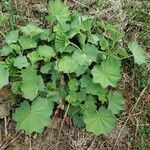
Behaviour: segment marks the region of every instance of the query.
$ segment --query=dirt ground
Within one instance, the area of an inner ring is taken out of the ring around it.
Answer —
[[[38,135],[36,134],[31,137],[26,136],[25,133],[17,132],[15,128],[15,123],[11,119],[11,114],[14,110],[13,99],[14,98],[11,94],[9,85],[1,90],[0,91],[0,150],[150,150],[150,137],[145,137],[141,136],[141,127],[146,127],[150,128],[150,89],[145,86],[141,85],[141,81],[145,76],[149,75],[150,63],[143,67],[144,69],[136,72],[135,67],[133,70],[133,63],[129,60],[128,62],[124,61],[124,67],[122,71],[122,79],[119,84],[118,89],[123,93],[125,100],[125,106],[124,110],[118,119],[116,127],[111,133],[105,136],[100,136],[96,137],[95,135],[88,133],[83,129],[76,128],[70,121],[64,123],[63,130],[59,133],[60,125],[63,119],[56,117],[53,122],[53,123],[50,127],[46,128],[42,135]],[[146,10],[150,7],[150,3],[147,1],[143,2],[131,0],[108,0],[109,2],[104,2],[102,6],[101,4],[97,5],[95,0],[87,1],[66,0],[65,2],[69,5],[72,10],[78,10],[82,13],[85,14],[85,13],[97,15],[100,20],[105,20],[109,22],[114,23],[121,29],[119,30],[125,31],[125,37],[123,41],[125,45],[130,39],[135,39],[139,40],[147,52],[148,55],[150,55],[150,47],[148,42],[148,38],[147,31],[149,27],[148,23],[133,20],[133,18],[130,18],[130,10],[134,8],[128,8],[129,4],[139,8]],[[33,21],[37,23],[42,26],[47,25],[46,21],[42,21],[47,11],[46,9],[46,0],[14,0],[15,8],[18,8],[15,12],[14,18],[18,26],[19,26],[28,22]],[[7,14],[7,11],[4,9],[3,4],[4,1],[1,1],[0,8],[3,13]],[[146,144],[146,149],[139,148],[142,144],[143,139]],[[4,28],[7,30],[7,24]],[[60,139],[57,138],[60,133]],[[146,34],[142,37],[142,33]]]

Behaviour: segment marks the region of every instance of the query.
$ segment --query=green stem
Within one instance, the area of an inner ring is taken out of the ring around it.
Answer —
[[[70,44],[78,49],[82,51],[82,49],[75,44],[69,41],[69,45]]]
[[[6,37],[6,36],[0,29],[0,33],[5,39]]]
[[[9,0],[8,4],[5,4],[7,3],[3,0],[2,1],[5,7],[9,14],[10,18],[9,19],[10,25],[12,30],[14,30],[14,24],[13,11],[13,7],[12,0]]]

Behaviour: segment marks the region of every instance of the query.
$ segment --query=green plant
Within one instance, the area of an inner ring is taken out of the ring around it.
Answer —
[[[140,150],[148,150],[148,142],[150,138],[150,128],[148,127],[140,127],[139,134],[138,148]]]
[[[100,23],[92,16],[82,16],[77,13],[71,14],[68,8],[58,0],[54,1],[51,1],[48,8],[49,14],[46,18],[52,25],[52,29],[43,29],[33,24],[29,24],[18,29],[10,31],[6,37],[4,44],[0,52],[0,56],[3,57],[4,61],[0,61],[0,88],[6,85],[10,82],[13,92],[19,100],[20,106],[13,115],[13,119],[17,122],[17,130],[23,130],[29,135],[34,132],[41,133],[44,127],[48,125],[51,122],[50,117],[52,118],[54,106],[59,104],[61,100],[64,105],[68,105],[67,114],[72,117],[75,124],[80,127],[86,127],[87,130],[97,135],[108,133],[115,125],[116,119],[116,115],[123,109],[124,101],[122,94],[115,90],[118,83],[121,78],[121,60],[128,57],[128,53],[121,45],[120,41],[123,36],[123,34],[119,32],[115,26],[110,24]],[[146,59],[143,51],[136,42],[131,42],[128,47],[133,53],[135,59],[135,63],[142,64],[146,62]],[[108,87],[112,87],[112,90],[108,90]],[[135,54],[134,48],[136,48],[137,52]]]

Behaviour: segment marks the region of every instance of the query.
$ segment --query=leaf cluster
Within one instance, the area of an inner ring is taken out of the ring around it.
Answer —
[[[54,106],[58,105],[60,100],[64,102],[65,105],[70,104],[68,114],[73,120],[74,124],[80,127],[86,127],[87,130],[97,135],[101,134],[105,134],[109,132],[114,128],[116,120],[116,114],[123,110],[124,100],[123,95],[119,92],[115,90],[118,83],[121,78],[121,60],[128,57],[128,53],[121,45],[120,41],[123,35],[115,26],[108,24],[100,23],[92,16],[82,16],[77,13],[71,13],[67,6],[58,0],[54,1],[50,1],[48,9],[49,14],[46,18],[51,23],[52,27],[51,29],[44,29],[34,24],[28,24],[15,30],[9,32],[0,51],[0,56],[4,58],[4,61],[0,61],[0,88],[1,88],[9,83],[12,85],[12,92],[17,96],[21,97],[21,103],[19,109],[18,107],[12,117],[17,123],[17,129],[20,130],[24,129],[27,134],[31,134],[34,132],[42,133],[44,127],[50,123],[53,112]],[[146,61],[143,51],[136,42],[134,42],[129,44],[129,48],[133,53],[136,63],[141,64],[145,63]],[[134,48],[136,48],[139,54],[136,53]],[[108,90],[111,86],[113,90]],[[139,57],[143,57],[139,61]]]

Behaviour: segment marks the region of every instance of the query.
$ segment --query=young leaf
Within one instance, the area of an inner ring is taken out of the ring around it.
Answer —
[[[16,43],[18,39],[18,30],[12,30],[6,37],[6,43],[9,45],[13,43]]]
[[[2,65],[0,65],[0,89],[4,86],[8,84],[9,82],[9,70],[7,69]]]
[[[119,47],[116,52],[121,58],[128,58],[129,55],[128,54],[125,48]]]
[[[41,75],[38,75],[39,85],[39,91],[42,92],[45,90],[45,85],[43,81],[43,79]]]
[[[57,68],[58,70],[63,72],[66,73],[72,73],[77,69],[78,65],[74,59],[71,59],[73,58],[69,56],[65,56],[60,60],[59,61],[57,65]]]
[[[22,85],[21,81],[16,81],[12,83],[11,89],[13,93],[17,95],[20,94],[21,94],[21,85]]]
[[[13,49],[12,48],[7,46],[3,46],[1,50],[0,51],[0,56],[6,56],[13,52]]]
[[[54,57],[56,55],[55,52],[51,46],[43,45],[41,46],[39,46],[37,50],[40,56],[45,58],[47,61],[47,59],[51,59],[51,57]]]
[[[60,99],[60,96],[58,91],[50,91],[47,95],[48,100],[51,102],[57,102],[58,103]]]
[[[78,97],[77,92],[73,91],[69,91],[69,95],[66,96],[66,100],[73,105],[76,105],[76,103],[78,99]]]
[[[102,88],[99,90],[98,99],[102,102],[108,101],[107,100],[108,91],[106,89]]]
[[[39,88],[39,78],[38,78],[36,70],[35,71],[32,67],[28,67],[28,68],[22,70],[21,73],[22,73],[21,75],[23,82],[22,80],[22,84],[21,89],[23,93],[23,97],[32,101],[33,100],[36,98]]]
[[[77,79],[75,78],[71,78],[73,79],[69,80],[68,85],[70,91],[77,91],[78,89],[79,84]]]
[[[121,110],[122,110],[124,103],[124,99],[122,94],[118,92],[113,92],[115,93],[110,92],[112,93],[109,93],[108,98],[109,104],[108,105],[108,109],[112,111],[114,114],[118,114],[120,111]]]
[[[72,117],[77,114],[81,114],[81,107],[80,106],[76,106],[70,105],[69,109],[67,113],[70,117]]]
[[[50,42],[51,41],[55,39],[55,34],[50,31],[52,30],[47,29],[43,29],[43,34],[42,32],[39,36],[41,40]]]
[[[91,34],[88,38],[88,42],[93,44],[96,45],[97,45],[100,40],[98,35],[94,34]]]
[[[78,33],[76,36],[78,41],[80,42],[78,43],[82,46],[84,46],[86,42],[86,35],[82,33]]]
[[[32,36],[38,35],[44,32],[44,30],[37,26],[33,24],[28,24],[28,25],[21,27],[21,31],[23,32],[25,36],[29,36],[34,37]]]
[[[18,68],[19,69],[21,69],[25,67],[25,68],[29,66],[31,64],[29,64],[27,59],[26,56],[20,56],[22,55],[18,56],[18,57],[14,59],[14,66]]]
[[[56,36],[55,43],[56,51],[61,52],[61,53],[65,50],[69,43],[69,42],[68,38],[66,34],[64,34],[60,33],[62,34],[57,34]]]
[[[95,135],[106,134],[110,132],[114,127],[115,126],[116,118],[112,113],[112,112],[108,110],[103,107],[102,107],[97,111],[99,112],[89,111],[85,111],[84,116],[84,121],[86,125],[86,130],[95,134]]]
[[[75,51],[72,56],[72,57],[76,62],[77,64],[81,66],[86,65],[84,66],[89,66],[92,62],[88,57],[87,55],[82,52],[78,50],[79,51]]]
[[[46,63],[45,65],[41,66],[40,71],[40,72],[44,74],[48,74],[52,67],[52,63],[50,62]]]
[[[81,115],[75,114],[73,117],[73,122],[77,127],[81,128],[85,127],[85,124],[83,120],[83,115]]]
[[[70,13],[68,7],[65,5],[59,0],[51,0],[48,5],[49,16],[46,18],[50,21],[56,21],[56,20],[60,23],[65,22],[70,20]]]
[[[86,100],[83,106],[86,110],[95,111],[96,109],[96,98],[91,95],[88,95],[86,98]]]
[[[100,41],[100,45],[102,50],[104,50],[108,51],[110,48],[110,46],[108,40],[105,38],[101,38]]]
[[[70,53],[71,53],[78,50],[76,47],[69,44],[70,45],[66,45],[68,46],[63,50],[63,52]]]
[[[84,89],[80,89],[80,90],[81,91],[77,92],[79,105],[84,101],[86,100],[86,91]]]
[[[36,48],[37,46],[37,42],[30,37],[26,37],[22,36],[21,38],[20,36],[19,42],[23,49],[23,50],[28,49]]]
[[[31,107],[27,101],[22,102],[20,107],[16,109],[15,113],[13,114],[13,118],[17,123],[17,130],[23,130],[27,133],[25,134],[31,135],[33,132],[42,133],[44,127],[48,125],[50,121],[50,115],[52,114],[53,106],[53,105],[49,103],[47,99],[39,98],[34,101],[33,100]]]
[[[80,78],[81,87],[86,89],[86,93],[89,94],[95,95],[99,95],[100,92],[102,88],[100,84],[93,83],[93,82],[92,78],[88,75],[83,75],[81,79]]]
[[[53,31],[57,34],[64,34],[68,32],[69,30],[70,32],[70,25],[66,23],[58,23],[60,24],[56,24],[53,28]]]
[[[82,30],[86,32],[91,32],[91,29],[93,24],[93,20],[94,18],[93,17],[85,16],[81,16],[82,22]]]
[[[20,45],[16,44],[11,44],[9,47],[15,51],[16,53],[20,55],[21,53],[22,55],[22,49]]]
[[[27,56],[29,59],[32,65],[33,65],[40,60],[42,60],[42,58],[40,57],[38,52],[34,51],[32,52],[27,54]]]
[[[82,66],[78,66],[78,68],[73,72],[75,72],[77,77],[78,77],[83,74],[85,73],[88,68],[88,66],[84,65]]]
[[[94,45],[87,43],[89,44],[87,44],[83,47],[83,51],[87,56],[87,58],[91,61],[96,61],[98,56],[99,51],[98,50]]]
[[[121,76],[120,71],[121,73],[120,66],[120,61],[119,61],[116,59],[111,59],[111,58],[107,60],[102,62],[101,65],[98,65],[94,66],[94,67],[91,72],[93,76],[93,82],[95,83],[99,83],[101,84],[103,88],[105,88],[110,85],[114,87],[116,87],[118,81],[120,80]]]
[[[141,65],[147,62],[146,60],[146,56],[143,49],[142,48],[136,41],[131,41],[133,42],[130,42],[128,46],[129,50],[133,53],[134,58],[134,62],[138,64],[139,65]]]

